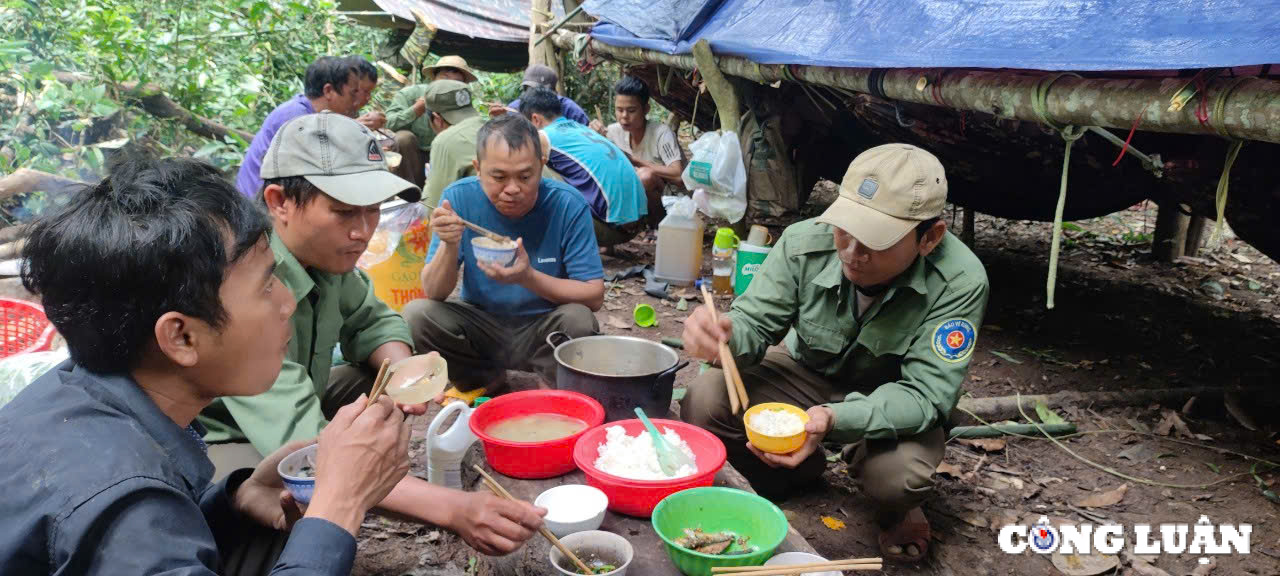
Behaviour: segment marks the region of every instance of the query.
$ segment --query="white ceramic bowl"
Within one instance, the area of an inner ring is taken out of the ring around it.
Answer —
[[[617,569],[603,574],[602,576],[624,576],[634,556],[633,546],[624,538],[614,533],[596,530],[574,533],[561,539],[562,544],[589,565],[592,555],[616,560],[619,564]],[[572,566],[572,561],[565,557],[558,548],[551,546],[549,553],[551,564],[559,574],[567,576],[577,576],[579,571],[566,567]]]
[[[825,558],[812,554],[801,552],[784,552],[774,556],[765,562],[765,566],[772,566],[777,565],[782,566],[808,564],[828,561]],[[842,576],[842,573],[837,571],[825,571],[823,572],[807,572],[802,574],[802,576]]]
[[[508,247],[492,246],[493,241],[481,236],[472,237],[472,248],[474,256],[477,261],[500,267],[505,267],[514,262],[517,252],[517,248],[514,242]]]
[[[315,477],[304,477],[300,475],[302,468],[307,465],[308,461],[315,462],[318,444],[312,444],[283,457],[278,466],[278,472],[282,478],[284,484],[297,502],[307,505],[312,497],[315,486]]]
[[[555,535],[562,538],[572,533],[596,530],[602,523],[608,504],[608,497],[600,490],[591,486],[576,484],[556,486],[544,492],[535,499],[534,506],[547,508],[548,512],[544,519],[544,524]]]

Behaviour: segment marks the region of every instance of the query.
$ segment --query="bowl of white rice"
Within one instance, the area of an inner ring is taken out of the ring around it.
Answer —
[[[748,438],[752,445],[764,452],[776,454],[788,454],[800,448],[807,438],[805,427],[809,419],[808,413],[794,405],[773,402],[754,405],[744,415],[744,422]]]

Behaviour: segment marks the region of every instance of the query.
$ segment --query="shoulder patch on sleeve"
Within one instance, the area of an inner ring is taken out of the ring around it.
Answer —
[[[964,318],[953,318],[941,322],[936,328],[932,337],[932,350],[944,361],[955,363],[966,359],[972,354],[976,341],[977,331],[973,324]]]

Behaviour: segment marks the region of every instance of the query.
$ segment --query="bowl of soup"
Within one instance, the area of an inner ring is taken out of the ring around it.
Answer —
[[[598,401],[581,393],[558,390],[533,390],[503,395],[485,402],[472,413],[469,422],[470,429],[482,443],[488,463],[495,471],[514,478],[537,479],[560,476],[575,469],[573,450],[578,438],[587,430],[603,423],[606,411]]]
[[[502,242],[483,236],[475,236],[471,241],[473,253],[477,262],[485,263],[493,266],[504,267],[508,266],[515,260],[517,252],[517,244],[513,241]]]

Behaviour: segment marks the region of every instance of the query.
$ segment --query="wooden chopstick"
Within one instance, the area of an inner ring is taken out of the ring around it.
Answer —
[[[792,565],[725,567],[712,567],[712,573],[719,575],[773,576],[792,576],[811,572],[830,571],[882,570],[882,558],[865,558],[863,559],[850,559]]]
[[[386,383],[389,379],[388,370],[390,363],[390,358],[384,358],[383,362],[376,376],[369,396],[366,401],[365,406],[366,407],[373,403],[385,389]]]
[[[512,239],[508,237],[489,230],[480,226],[459,218],[465,226],[471,229],[481,235],[497,242],[506,243],[512,242]]]
[[[732,413],[737,414],[740,406],[745,410],[749,405],[749,399],[731,351],[727,343],[721,342],[719,352],[722,366],[722,371],[725,375],[727,392],[729,396]],[[705,305],[709,308],[713,323],[718,324],[718,315],[713,299],[704,284],[701,289]]]
[[[567,557],[572,560],[579,570],[586,574],[596,573],[574,554],[574,553],[561,543],[562,542],[543,525],[538,531]],[[514,497],[493,478],[477,465],[473,464],[473,468],[480,474],[486,486],[491,491],[500,497],[513,501],[518,501]]]

